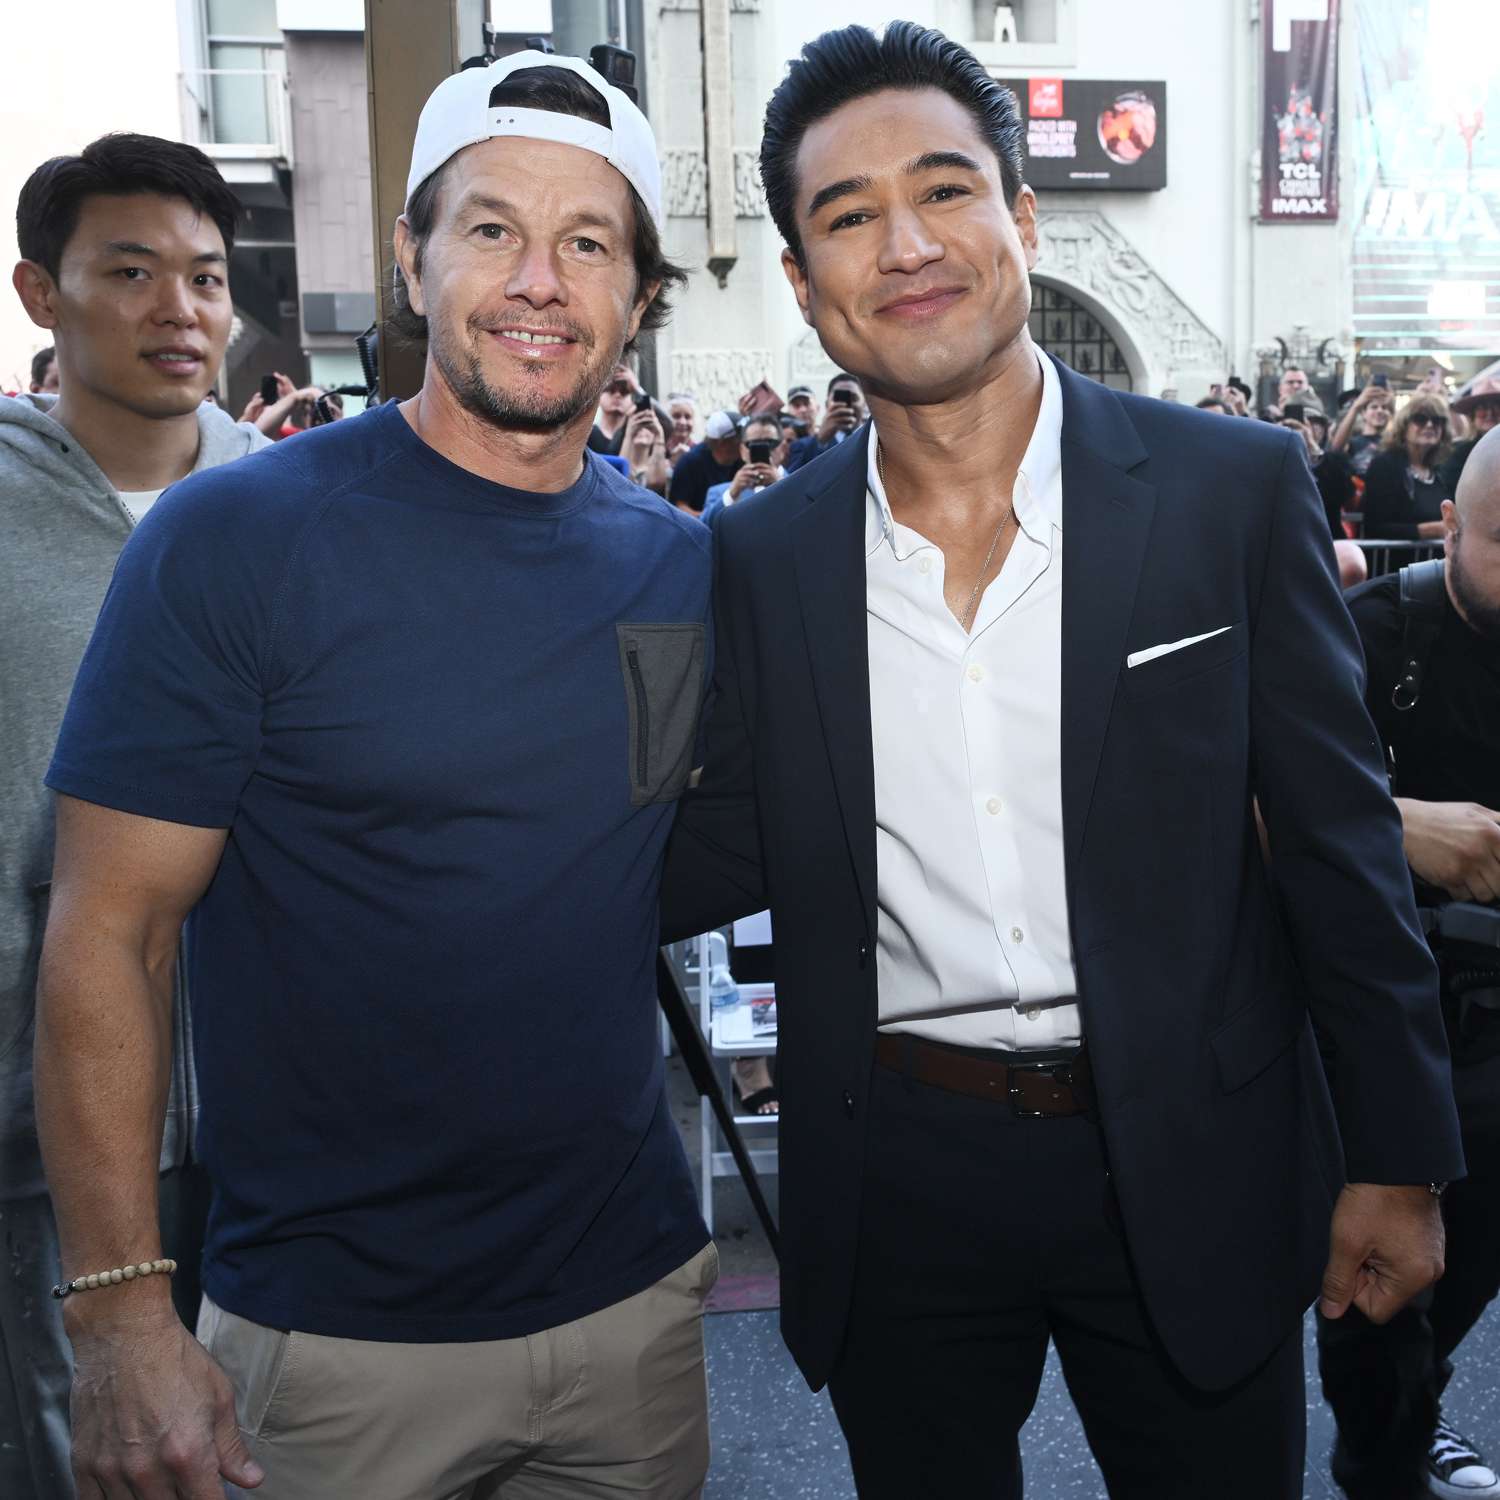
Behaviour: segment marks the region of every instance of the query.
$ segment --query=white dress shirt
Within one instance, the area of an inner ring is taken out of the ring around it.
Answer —
[[[877,829],[877,966],[880,1028],[970,1047],[1018,1050],[1065,1047],[1082,1039],[1066,901],[1060,765],[1062,584],[1061,389],[1049,357],[1040,354],[1044,395],[1012,496],[1019,530],[1001,571],[979,599],[971,634],[966,634],[944,599],[944,553],[917,532],[893,520],[876,463],[878,436],[872,427],[868,460],[867,610]]]

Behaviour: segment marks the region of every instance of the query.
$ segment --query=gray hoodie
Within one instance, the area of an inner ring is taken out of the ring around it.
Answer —
[[[73,437],[47,414],[56,397],[0,398],[0,1200],[44,1191],[32,1092],[32,1048],[37,971],[51,879],[54,818],[52,794],[43,783],[75,675],[132,520],[114,487]],[[161,1161],[162,1170],[181,1163],[189,1147],[196,1113],[187,1010],[180,997],[174,1009],[175,1057]],[[199,407],[200,444],[195,471],[229,462],[269,443],[253,426],[238,424],[214,405]]]

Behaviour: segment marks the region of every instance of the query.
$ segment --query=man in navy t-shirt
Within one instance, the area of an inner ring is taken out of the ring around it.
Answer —
[[[708,532],[584,451],[597,400],[628,339],[665,318],[660,288],[682,276],[661,254],[656,150],[643,115],[584,63],[526,53],[447,79],[423,110],[396,248],[410,320],[424,320],[429,352],[421,393],[172,488],[127,545],[81,671],[47,782],[59,793],[58,849],[36,1044],[39,1116],[72,1293],[64,1307],[79,1366],[73,1394],[75,1471],[102,1492],[217,1497],[221,1479],[268,1495],[422,1500],[490,1493],[696,1496],[708,1464],[700,1310],[717,1267],[666,1101],[654,1006],[658,887],[665,837],[691,768],[706,667]],[[199,1347],[172,1318],[155,1230],[154,1169],[168,1059],[171,965],[185,916],[202,1100],[199,1148],[214,1183]]]

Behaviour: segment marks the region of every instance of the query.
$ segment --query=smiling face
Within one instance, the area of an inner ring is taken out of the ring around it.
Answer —
[[[16,280],[33,320],[55,331],[59,368],[71,392],[112,403],[139,415],[164,419],[194,412],[216,377],[227,344],[233,312],[228,286],[224,240],[215,222],[182,199],[149,194],[91,196],[81,204],[76,228],[64,248],[56,280],[29,261],[18,267]]]
[[[626,180],[598,154],[580,147],[523,138],[495,138],[467,148],[446,164],[432,232],[419,251],[404,218],[397,225],[396,251],[413,309],[428,319],[429,380],[435,376],[467,410],[496,426],[549,432],[594,409],[656,288],[639,284],[634,265],[634,207]]]
[[[829,358],[859,377],[869,393],[910,404],[948,400],[989,382],[1024,341],[1030,298],[1029,272],[1036,260],[1036,205],[1030,189],[1021,187],[1013,209],[1006,204],[998,160],[966,108],[940,89],[883,89],[849,103],[809,127],[797,151],[796,217],[805,263],[786,250],[782,261],[806,320],[816,329]]]

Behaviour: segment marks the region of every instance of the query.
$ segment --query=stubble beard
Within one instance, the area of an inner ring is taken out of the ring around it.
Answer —
[[[1448,561],[1449,578],[1453,593],[1468,626],[1489,642],[1500,643],[1500,604],[1485,598],[1474,586],[1464,566],[1460,538],[1455,538]]]
[[[483,321],[472,317],[465,323],[465,339],[457,339],[446,331],[430,333],[430,351],[448,386],[464,409],[483,422],[500,429],[540,434],[563,429],[586,411],[593,411],[623,351],[623,337],[619,346],[600,351],[592,332],[574,325],[559,326],[554,330],[574,339],[585,353],[585,365],[570,391],[557,396],[545,396],[539,388],[548,373],[543,365],[531,370],[521,366],[516,389],[500,389],[486,379],[478,345],[490,333]]]

